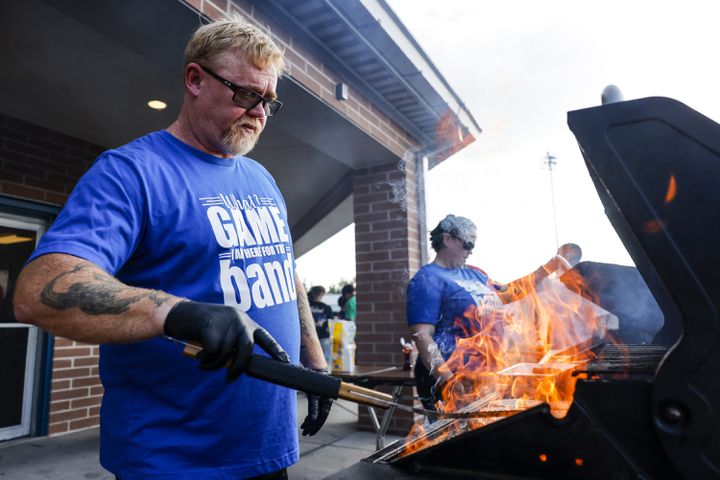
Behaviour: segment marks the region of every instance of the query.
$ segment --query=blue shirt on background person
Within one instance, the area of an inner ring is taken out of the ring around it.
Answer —
[[[445,361],[455,351],[456,339],[463,337],[472,326],[465,316],[471,306],[497,309],[502,306],[496,290],[485,272],[476,267],[464,266],[457,268],[445,268],[437,264],[432,263],[422,267],[410,281],[407,294],[407,325],[428,324],[436,326],[433,337]]]
[[[479,268],[466,265],[467,259],[474,249],[477,238],[477,228],[471,220],[461,216],[447,215],[430,233],[430,243],[436,254],[433,262],[422,267],[409,282],[407,293],[407,320],[410,332],[418,348],[418,360],[415,365],[415,376],[418,393],[425,409],[433,409],[440,398],[442,387],[455,374],[446,363],[455,351],[459,340],[482,334],[487,338],[486,349],[473,353],[486,368],[490,368],[489,348],[501,345],[505,324],[501,316],[492,315],[505,303],[518,299],[530,290],[527,286],[536,284],[553,272],[561,273],[571,266],[559,254],[571,250],[579,258],[579,247],[573,248],[564,245],[552,259],[532,273],[506,285],[495,283]]]

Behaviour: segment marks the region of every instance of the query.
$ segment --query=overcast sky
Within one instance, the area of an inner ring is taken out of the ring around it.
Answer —
[[[558,158],[553,176],[559,242],[576,242],[583,248],[585,260],[632,264],[626,252],[606,218],[574,138],[566,123],[566,112],[599,104],[601,91],[607,84],[618,84],[626,99],[660,96],[673,97],[712,118],[720,121],[720,65],[718,61],[720,2],[713,0],[702,1],[588,0],[473,0],[386,0],[475,117],[483,131],[475,143],[433,169],[427,178],[428,225],[431,229],[447,212],[468,217],[479,226],[479,240],[469,263],[482,267],[498,281],[508,281],[535,269],[555,252],[555,237],[549,172],[542,165],[546,151]],[[310,284],[328,284],[354,275],[354,231],[350,226],[298,260],[299,274]]]

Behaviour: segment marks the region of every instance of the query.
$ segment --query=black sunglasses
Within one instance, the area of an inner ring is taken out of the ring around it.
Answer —
[[[249,89],[239,86],[220,76],[210,69],[204,66],[200,65],[203,70],[229,88],[234,92],[233,101],[236,105],[248,110],[251,110],[261,103],[266,116],[273,116],[279,111],[282,106],[282,101],[267,98]]]
[[[450,236],[462,242],[462,246],[464,250],[469,251],[473,250],[475,246],[474,242],[466,240],[463,239],[458,236],[451,233],[450,232]]]

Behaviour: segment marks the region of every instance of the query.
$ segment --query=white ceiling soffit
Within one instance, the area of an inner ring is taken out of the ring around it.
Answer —
[[[276,0],[272,2],[261,0],[250,0],[253,6],[275,21],[299,42],[410,134],[427,151],[447,148],[449,143],[462,143],[463,138],[475,138],[481,130],[469,111],[389,7],[383,0]],[[447,137],[448,126],[458,134]]]
[[[297,239],[293,246],[294,256],[298,258],[314,248],[337,233],[351,223],[346,220],[353,218],[353,197],[350,195],[316,224],[308,232]]]

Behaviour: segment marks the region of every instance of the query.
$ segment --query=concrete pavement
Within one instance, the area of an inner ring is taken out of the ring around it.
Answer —
[[[98,429],[93,429],[55,437],[32,438],[0,443],[0,480],[80,480],[84,479],[113,480],[114,476],[102,468],[98,461]],[[322,430],[313,437],[300,437],[301,460],[289,469],[289,475],[292,480],[319,480],[336,473],[354,464],[374,452],[376,438],[375,433],[356,431],[358,405],[341,400],[335,402],[329,418]],[[298,396],[298,418],[301,423],[308,408],[303,394]],[[400,437],[386,436],[386,444]]]

